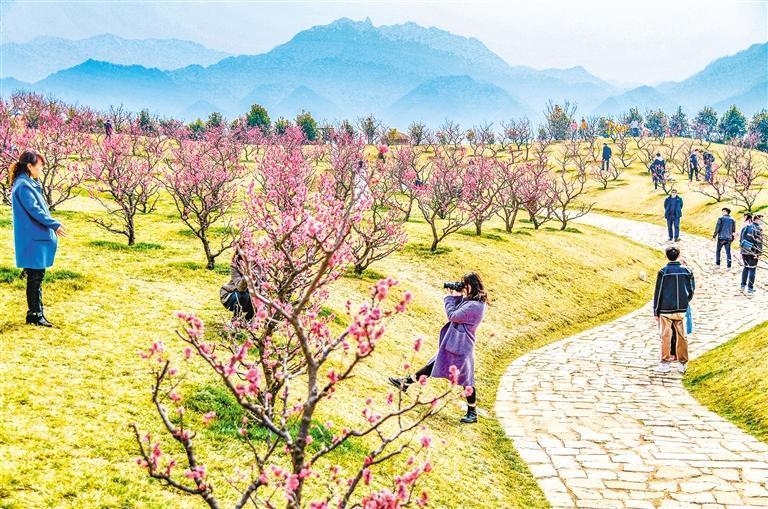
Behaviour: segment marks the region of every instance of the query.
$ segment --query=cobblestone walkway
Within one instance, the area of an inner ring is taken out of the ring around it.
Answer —
[[[715,508],[768,507],[768,446],[701,406],[684,388],[674,363],[671,374],[660,375],[652,370],[658,361],[659,341],[650,303],[639,310],[614,321],[526,354],[509,366],[499,385],[495,411],[505,430],[528,465],[553,507],[614,508]],[[714,268],[713,244],[699,237],[683,235],[680,245],[684,257],[695,272],[697,288],[693,302],[694,332],[688,340],[692,359],[768,318],[768,290],[765,283],[768,274],[758,272],[759,288],[753,297],[739,292],[740,265],[735,261],[731,272]],[[644,244],[660,248],[666,246],[666,231],[661,226],[591,214],[581,221],[616,232]],[[653,283],[655,273],[646,275]]]

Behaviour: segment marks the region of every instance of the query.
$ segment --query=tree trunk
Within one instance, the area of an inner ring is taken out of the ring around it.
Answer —
[[[482,234],[482,221],[478,220],[479,221],[475,221],[476,231],[476,235],[479,236]]]
[[[215,258],[212,254],[209,242],[204,232],[201,232],[200,238],[203,246],[207,261],[206,268],[209,270],[213,270],[215,266]]]

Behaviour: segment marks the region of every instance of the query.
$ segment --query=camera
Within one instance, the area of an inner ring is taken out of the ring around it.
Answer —
[[[444,282],[443,287],[444,288],[453,290],[459,292],[464,288],[464,283],[459,281],[460,282]]]

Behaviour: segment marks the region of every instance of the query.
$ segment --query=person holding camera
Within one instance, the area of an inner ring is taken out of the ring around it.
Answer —
[[[466,388],[472,388],[467,398],[468,408],[465,416],[460,419],[462,423],[477,423],[476,403],[477,399],[474,377],[474,348],[477,330],[484,316],[488,298],[479,274],[472,272],[462,277],[462,281],[445,283],[444,287],[451,292],[443,298],[448,321],[442,328],[439,335],[438,351],[427,364],[415,373],[404,378],[389,378],[389,382],[405,393],[410,385],[418,381],[423,377],[452,378],[451,368],[455,366],[458,370],[455,382]]]

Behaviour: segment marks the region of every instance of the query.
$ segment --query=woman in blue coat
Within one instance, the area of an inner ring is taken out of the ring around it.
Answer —
[[[438,352],[426,365],[414,374],[403,378],[389,378],[390,383],[404,392],[414,383],[422,377],[450,378],[454,376],[450,369],[455,366],[455,383],[466,388],[472,387],[471,393],[467,398],[468,407],[467,414],[461,419],[462,423],[477,423],[475,382],[474,378],[474,356],[475,334],[483,318],[487,305],[487,295],[479,275],[473,272],[465,275],[460,283],[461,291],[452,290],[450,295],[445,296],[444,303],[448,322],[442,327],[439,337]]]
[[[45,273],[45,269],[53,265],[57,247],[58,237],[63,237],[66,233],[61,223],[52,218],[38,180],[45,162],[42,156],[30,151],[25,151],[20,155],[19,160],[12,165],[10,173],[15,255],[17,268],[23,268],[27,278],[26,296],[28,308],[26,324],[50,327],[53,325],[44,317],[42,299],[42,283]]]

